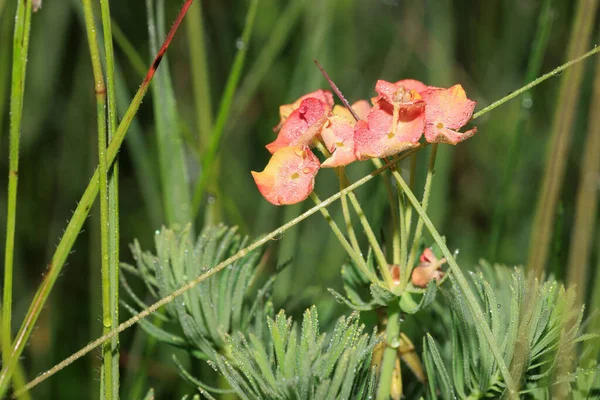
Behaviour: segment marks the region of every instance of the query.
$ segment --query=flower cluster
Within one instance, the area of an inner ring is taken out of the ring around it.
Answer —
[[[352,112],[345,107],[335,105],[330,91],[320,90],[304,95],[293,103],[280,106],[280,123],[275,127],[278,137],[266,147],[273,156],[263,172],[251,172],[259,190],[268,201],[276,205],[294,204],[305,200],[313,190],[315,177],[320,167],[341,167],[358,160],[388,157],[418,146],[422,135],[429,143],[444,143],[456,145],[474,135],[476,128],[463,132],[458,131],[470,120],[476,103],[468,98],[461,84],[446,89],[426,85],[416,80],[406,79],[394,83],[381,80],[377,81],[375,89],[378,95],[369,102],[360,100],[352,104]],[[323,144],[331,155],[321,164],[310,148]]]

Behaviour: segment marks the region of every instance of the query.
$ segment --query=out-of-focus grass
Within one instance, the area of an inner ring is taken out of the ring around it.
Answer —
[[[261,0],[237,94],[217,152],[220,162],[216,184],[225,205],[222,210],[225,222],[243,221],[247,233],[258,235],[278,226],[308,205],[276,209],[261,198],[248,171],[262,169],[270,156],[263,146],[275,138],[272,128],[278,121],[278,106],[318,87],[327,87],[311,59],[318,58],[350,101],[373,96],[374,80],[413,77],[439,86],[460,82],[482,107],[520,86],[525,78],[541,4],[540,0],[444,1],[444,8],[420,2],[350,0],[302,1]],[[83,31],[69,2],[45,1],[41,10],[34,15],[25,103],[16,236],[14,326],[19,324],[61,232],[94,168],[95,151],[88,141],[94,130],[94,94],[85,83],[92,80]],[[494,261],[517,264],[526,262],[528,241],[543,172],[558,90],[559,78],[534,88],[531,99],[496,109],[477,122],[479,134],[456,148],[442,148],[449,160],[444,168],[438,159],[430,210],[450,249],[459,249],[458,263],[464,268],[487,254],[493,211],[501,200],[507,218]],[[98,265],[90,262],[89,240],[94,244],[97,227],[88,222],[52,295],[53,301],[40,320],[33,344],[25,352],[24,366],[31,376],[79,348],[99,332],[99,300],[84,282],[98,280]],[[145,248],[151,247],[153,232],[167,222],[158,206],[164,185],[159,180],[159,162],[152,97],[143,104],[120,154],[121,248],[137,237]],[[272,257],[269,266],[293,256],[293,264],[283,273],[278,299],[291,296],[297,309],[317,301],[323,321],[337,310],[325,287],[339,287],[339,265],[347,258],[321,216],[315,216],[271,244],[281,257]],[[210,1],[201,2],[207,74],[210,78],[211,110],[217,109],[236,51],[236,40],[243,30],[249,1]],[[564,250],[555,261],[565,275],[576,193],[580,177],[580,157],[589,107],[591,76],[583,73],[581,101],[574,111],[573,142],[566,165],[564,184],[559,199],[564,208],[565,229],[561,237]],[[190,59],[186,36],[179,35],[167,58],[177,107],[177,121],[197,131],[198,119]],[[112,17],[143,61],[151,57],[142,0],[111,3]],[[33,392],[33,397],[76,399],[90,396],[89,388],[98,386],[93,368],[69,368]],[[540,70],[545,72],[564,61],[576,3],[566,0],[553,0],[553,26]],[[154,385],[161,399],[185,392],[185,387],[178,389],[169,351],[160,351],[149,363],[147,385]],[[0,26],[0,132],[7,132],[8,92],[1,87],[6,75],[6,32],[12,37],[13,2],[6,2]],[[371,182],[357,194],[372,225],[383,226],[387,218],[385,190],[381,182]],[[126,105],[139,84],[139,66],[135,69],[126,55],[117,47],[119,106]],[[524,118],[520,154],[511,179],[510,196],[498,193],[516,119]],[[316,192],[323,198],[339,190],[333,171],[322,170],[317,179]],[[184,165],[195,179],[199,165],[184,143]],[[141,356],[131,345],[132,334],[125,332],[121,344],[130,359]],[[0,166],[7,172],[7,135],[0,134]],[[347,169],[352,180],[372,169],[366,162]],[[171,24],[180,2],[166,2],[165,24]],[[329,209],[338,223],[342,221],[339,207]],[[6,191],[0,194],[0,209],[6,209]],[[597,247],[588,262],[597,266]],[[0,173],[0,187],[6,187],[6,173]],[[425,154],[419,154],[419,166],[427,165]],[[426,179],[422,167],[416,188]],[[121,251],[122,260],[131,260],[127,251]],[[5,226],[5,213],[0,213],[0,226]]]

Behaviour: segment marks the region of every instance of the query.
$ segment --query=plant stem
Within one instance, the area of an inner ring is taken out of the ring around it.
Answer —
[[[259,0],[252,0],[246,18],[244,30],[241,38],[236,45],[238,49],[220,104],[215,124],[212,131],[209,145],[203,155],[201,174],[196,184],[192,202],[192,220],[198,215],[204,191],[212,176],[221,138],[233,103],[233,99],[239,82],[244,64],[258,6]]]
[[[577,303],[580,307],[586,297],[592,245],[596,223],[598,200],[598,178],[600,174],[600,113],[597,112],[600,108],[600,63],[597,62],[593,90],[593,96],[589,111],[589,119],[587,137],[584,146],[584,152],[580,169],[580,177],[575,210],[575,220],[572,230],[567,271],[567,283],[577,285]],[[600,287],[592,287],[593,292],[600,291]]]
[[[397,300],[389,303],[387,307],[386,345],[383,356],[376,400],[388,400],[390,397],[394,369],[396,365],[396,361],[400,344],[400,321],[401,317],[399,304]]]
[[[209,142],[213,124],[212,119],[212,108],[210,90],[210,84],[208,64],[206,54],[202,8],[202,2],[197,2],[190,8],[189,15],[186,22],[186,31],[190,56],[190,60],[192,84],[196,109],[196,128],[198,131],[198,148],[201,153]]]
[[[119,320],[119,241],[120,237],[119,218],[119,178],[118,156],[107,171],[108,221],[108,257],[109,309],[110,325],[107,330],[111,330],[118,326]],[[104,43],[106,66],[106,76],[108,107],[108,133],[107,138],[109,142],[113,139],[117,129],[117,122],[118,118],[116,101],[117,95],[115,85],[115,64],[109,0],[100,0]],[[111,379],[112,383],[110,387],[112,391],[108,398],[118,399],[120,382],[119,369],[119,337],[115,335],[110,344]],[[106,142],[103,147],[106,148]]]
[[[453,255],[448,248],[444,240],[439,233],[418,201],[408,185],[397,170],[392,170],[394,177],[415,209],[444,255],[452,271],[461,290],[464,295],[471,310],[476,324],[478,325],[487,341],[494,356],[497,365],[504,379],[507,389],[510,398],[517,398],[517,390],[518,388],[510,374],[501,352],[495,342],[495,339],[479,305],[467,281],[455,260]]]
[[[438,144],[436,143],[432,145],[429,162],[421,206],[426,213],[428,206],[431,192],[432,180],[434,173]],[[407,277],[404,282],[408,283],[410,274],[414,265],[422,234],[423,226],[423,219],[418,219],[416,228],[408,261],[403,276]]]
[[[321,208],[320,210],[325,219],[334,233],[334,234],[347,253],[357,266],[365,275],[369,280],[376,281],[379,279],[368,269],[366,262],[359,251],[356,251],[346,239],[333,219],[329,212],[326,208]],[[309,195],[316,205],[319,205],[321,202],[317,195],[313,192]],[[342,201],[347,196],[341,196]]]
[[[60,273],[68,255],[78,235],[99,190],[99,174],[97,169],[90,181],[75,210],[56,249],[43,280],[34,297],[23,322],[16,336],[10,356],[0,372],[0,398],[5,394],[16,365],[25,347],[41,311]],[[186,0],[161,48],[156,56],[122,120],[108,148],[107,155],[107,165],[111,165],[117,154],[126,135],[128,129],[138,109],[152,79],[175,33],[193,0]],[[119,332],[114,331],[109,340]]]
[[[583,77],[584,65],[580,64],[569,70],[562,78],[553,125],[550,149],[548,153],[543,184],[540,192],[530,244],[529,256],[527,267],[534,272],[536,277],[541,277],[545,269],[552,235],[553,235],[556,210],[563,181],[573,124]],[[587,47],[591,36],[599,0],[579,0],[568,47],[567,59],[571,59],[584,51]]]
[[[348,201],[347,196],[342,196],[341,203],[344,220],[350,241],[355,252],[361,255],[361,250],[355,233],[353,223],[352,225],[351,217],[348,206]],[[345,189],[349,184],[345,171],[346,170],[342,167],[337,170],[340,183],[340,190]]]
[[[496,262],[505,218],[506,218],[507,205],[512,191],[512,185],[519,157],[527,119],[525,116],[526,111],[520,106],[516,129],[511,133],[507,130],[510,135],[510,143],[508,158],[505,164],[503,176],[498,193],[500,193],[499,199],[496,203],[492,220],[492,229],[488,259]],[[537,25],[537,30],[531,51],[532,55],[529,59],[524,84],[533,80],[539,74],[542,64],[543,57],[546,51],[551,30],[553,15],[551,6],[553,0],[544,0],[541,9]]]
[[[13,271],[15,239],[19,154],[19,148],[21,129],[24,92],[31,25],[31,17],[32,7],[31,0],[18,1],[15,20],[13,43],[12,80],[11,87],[9,141],[9,166],[6,233],[2,314],[2,361],[5,366],[10,358],[10,351],[12,343],[12,333],[11,329],[12,313]]]
[[[390,205],[392,234],[392,252],[393,264],[400,265],[402,261],[401,252],[401,239],[404,235],[404,225],[402,221],[404,216],[404,208],[400,197],[397,198],[398,210],[396,207],[396,201],[388,173],[382,175],[388,199]]]
[[[100,198],[99,197],[100,211],[101,258],[102,294],[103,316],[103,333],[105,334],[111,330],[111,322],[110,273],[109,268],[110,256],[109,252],[108,191],[106,152],[107,145],[106,118],[106,91],[100,58],[94,17],[91,0],[82,0],[84,15],[94,79],[94,87],[96,96],[97,116],[98,148],[99,165],[98,170]],[[113,367],[111,342],[103,344],[102,355],[103,362],[102,367],[101,390],[104,398],[113,399]]]

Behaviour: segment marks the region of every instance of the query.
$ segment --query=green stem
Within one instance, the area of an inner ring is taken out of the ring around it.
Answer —
[[[539,194],[529,248],[529,256],[527,266],[537,277],[541,277],[546,267],[554,228],[556,209],[559,199],[563,182],[574,122],[583,77],[584,65],[580,64],[568,71],[562,78],[553,121],[550,146],[547,156],[543,183]],[[590,41],[599,0],[579,0],[569,41],[567,60],[582,53]]]
[[[100,209],[101,256],[102,297],[103,313],[103,334],[111,331],[111,308],[109,260],[110,262],[108,208],[108,186],[106,152],[107,143],[106,108],[106,91],[100,58],[93,11],[91,0],[82,0],[83,8],[94,79],[94,87],[96,95],[97,116],[98,150],[99,165],[98,170],[100,198],[99,197]],[[103,361],[102,366],[101,391],[106,399],[113,399],[113,368],[111,343],[107,342],[103,347],[102,354]]]
[[[396,201],[388,173],[382,175],[389,203],[390,204],[391,220],[392,248],[392,252],[393,264],[397,265],[401,265],[401,239],[404,235],[403,225],[398,218],[404,218],[404,212],[401,200],[398,196],[398,209],[396,209]]]
[[[34,297],[23,322],[16,336],[10,356],[0,372],[0,399],[5,394],[16,365],[25,347],[43,307],[60,273],[68,255],[80,231],[99,190],[99,173],[96,169],[69,222],[53,256],[43,280]],[[173,37],[193,0],[186,0],[171,29],[134,97],[117,130],[108,148],[107,155],[107,165],[111,165],[115,159],[132,121],[137,112],[152,79]],[[117,335],[116,329],[108,340]]]
[[[18,177],[19,159],[19,148],[21,129],[24,92],[31,25],[31,17],[32,7],[31,0],[18,1],[16,13],[13,41],[13,54],[10,111],[9,146],[9,167],[5,253],[3,299],[2,310],[2,358],[3,364],[7,363],[10,357],[10,351],[12,343],[12,333],[11,329],[12,315],[13,272],[15,237]]]
[[[425,183],[424,192],[421,205],[426,213],[428,207],[433,177],[438,146],[438,143],[432,145],[429,162],[427,175]],[[410,274],[414,265],[422,234],[424,220],[418,219],[416,228],[410,253],[404,274],[406,278],[405,282],[408,283]]]
[[[526,124],[527,119],[524,114],[527,112],[521,107],[519,113],[516,129],[511,134],[509,129],[506,131],[512,135],[510,139],[511,143],[508,158],[505,163],[504,172],[501,185],[498,193],[500,193],[499,199],[496,203],[492,220],[492,229],[489,254],[489,260],[495,261],[498,255],[498,251],[508,204],[511,193],[512,184],[522,146],[521,145]],[[533,80],[539,74],[542,64],[543,57],[546,51],[551,30],[553,15],[551,6],[553,0],[544,0],[537,23],[537,29],[525,77],[524,84]]]
[[[326,208],[321,208],[320,210],[325,219],[334,233],[339,242],[358,268],[362,271],[369,280],[377,281],[378,279],[368,268],[360,252],[355,250],[352,246],[346,239]],[[313,191],[310,196],[316,205],[320,205],[321,201]],[[341,198],[342,202],[346,196],[342,196]]]
[[[478,302],[461,270],[445,242],[418,201],[408,185],[397,171],[391,170],[394,176],[411,203],[413,207],[417,212],[447,260],[451,270],[462,292],[466,298],[468,306],[470,307],[476,323],[478,325],[487,341],[494,356],[497,365],[503,377],[510,397],[517,398],[517,387],[504,361],[502,353],[496,344],[495,339],[480,307]]]
[[[259,0],[252,0],[246,18],[244,30],[241,38],[237,44],[238,49],[221,101],[214,127],[213,127],[209,145],[204,154],[201,173],[199,178],[196,184],[192,202],[192,220],[198,215],[204,191],[212,176],[220,142],[231,108],[238,83],[240,79],[245,60],[258,7]]]
[[[186,22],[186,31],[190,56],[190,60],[192,84],[196,109],[196,128],[198,131],[198,146],[200,153],[208,145],[212,128],[212,110],[210,90],[210,84],[208,64],[206,54],[202,8],[202,2],[196,2],[190,9],[188,18]]]
[[[111,330],[118,326],[119,318],[119,241],[120,237],[119,220],[119,197],[118,188],[119,166],[118,157],[107,172],[108,220],[108,257],[109,305],[110,327],[106,330]],[[117,95],[115,85],[115,64],[109,0],[100,0],[106,65],[106,76],[108,107],[108,133],[107,137],[109,142],[114,138],[118,126]],[[111,363],[111,387],[112,393],[106,398],[118,399],[120,382],[119,369],[119,337],[115,336],[111,341],[109,358]],[[106,148],[106,141],[103,147]]]
[[[397,301],[393,301],[387,305],[387,317],[388,317],[386,329],[386,345],[383,356],[381,369],[376,400],[388,400],[390,397],[390,393],[392,385],[393,373],[396,363],[398,352],[398,348],[400,344],[400,319],[401,319],[399,303]]]
[[[395,286],[390,272],[389,265],[374,233],[364,213],[356,196],[352,191],[349,194],[350,201],[362,225],[379,267],[381,273],[389,289],[392,290]]]

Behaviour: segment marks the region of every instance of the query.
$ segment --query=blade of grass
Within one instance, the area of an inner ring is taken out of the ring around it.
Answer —
[[[212,128],[212,105],[211,100],[209,71],[206,53],[202,7],[201,2],[196,2],[190,9],[186,24],[186,31],[190,56],[190,66],[195,106],[196,106],[196,128],[198,131],[198,147],[201,152],[208,145]]]
[[[580,180],[577,195],[574,223],[571,236],[567,277],[567,283],[575,284],[577,288],[579,305],[586,297],[586,292],[594,231],[596,223],[598,200],[598,186],[597,181],[600,174],[600,113],[597,112],[600,108],[600,62],[597,61],[593,91],[593,96],[589,112],[588,134],[584,146],[584,152],[580,169]]]
[[[41,311],[63,267],[67,257],[78,235],[99,190],[99,174],[96,170],[79,202],[75,211],[65,230],[64,234],[58,245],[42,281],[34,297],[23,322],[16,336],[10,356],[0,372],[0,398],[5,394],[17,362],[29,338]],[[111,165],[115,159],[129,127],[138,109],[152,79],[181,22],[193,0],[185,0],[183,6],[161,48],[156,56],[122,120],[108,148],[107,155],[107,164]]]
[[[108,175],[106,158],[107,138],[106,110],[107,94],[100,57],[93,10],[91,0],[82,0],[84,16],[93,73],[95,94],[96,94],[98,146],[99,165],[98,170],[100,198],[99,197],[100,211],[101,271],[102,285],[103,333],[109,332],[112,327],[111,287],[110,274],[109,221]],[[118,390],[115,397],[114,391],[117,385],[113,383],[114,374],[113,367],[113,354],[111,342],[107,342],[103,346],[102,352],[101,389],[102,397],[109,399],[118,398]]]
[[[119,222],[119,165],[117,157],[107,171],[108,221],[108,254],[109,312],[110,322],[109,331],[119,324],[119,241],[120,237]],[[109,142],[113,139],[117,128],[118,120],[115,81],[115,64],[109,0],[100,0],[106,67],[106,77],[108,108],[108,115],[107,138]],[[107,389],[111,389],[112,393],[106,398],[118,399],[120,382],[119,367],[119,339],[117,334],[110,342],[111,384]]]
[[[32,5],[30,0],[18,2],[16,12],[13,41],[12,78],[11,82],[9,144],[9,170],[5,250],[4,271],[3,301],[2,306],[2,358],[3,364],[7,363],[10,357],[10,351],[12,343],[12,308],[13,270],[15,238],[17,195],[19,160],[19,146],[22,124],[22,116],[27,63],[31,22]]]
[[[187,181],[188,177],[181,134],[179,128],[177,107],[168,65],[165,61],[163,68],[157,72],[155,83],[152,87],[152,94],[156,127],[156,132],[163,200],[163,208],[167,224],[179,224],[183,226],[190,221],[190,196]],[[145,0],[148,14],[148,29],[150,40],[150,48],[152,53],[156,53],[158,49],[158,37],[164,37],[164,0],[156,0],[157,18],[154,17],[153,0]]]
[[[586,333],[597,334],[600,332],[600,254],[597,258],[597,265],[595,269],[595,277],[592,286],[592,296],[589,309],[592,310],[589,322],[586,329]],[[600,354],[600,340],[599,339],[584,341],[582,354],[583,356],[581,364],[584,368],[590,366],[597,365]],[[600,249],[600,235],[598,235],[596,249]]]
[[[202,168],[201,173],[196,183],[192,203],[192,210],[191,215],[193,220],[198,215],[204,191],[212,176],[220,142],[221,137],[230,112],[237,86],[240,79],[246,56],[258,7],[259,0],[252,0],[246,17],[244,29],[241,38],[236,44],[238,49],[221,100],[215,124],[212,131],[208,148],[203,152]]]
[[[496,203],[492,220],[492,230],[490,242],[490,246],[488,258],[493,261],[497,259],[499,245],[501,237],[512,187],[513,179],[520,156],[521,146],[527,120],[524,116],[525,111],[521,106],[516,129],[506,131],[512,136],[508,139],[511,142],[507,162],[504,163],[505,166],[500,188],[498,191],[501,195]],[[543,57],[546,51],[553,21],[552,0],[544,0],[538,19],[536,32],[525,76],[524,84],[533,80],[540,73]]]
[[[23,367],[22,363],[18,362],[16,366],[13,378],[14,391],[20,390],[24,387],[27,381]],[[3,340],[3,332],[1,328],[2,321],[0,319],[0,345],[4,343]],[[30,400],[31,398],[30,394],[24,393],[26,396],[22,396],[22,400]],[[1,313],[1,306],[0,311]]]
[[[541,277],[545,269],[552,236],[557,205],[563,181],[575,114],[577,107],[583,74],[584,64],[579,64],[565,73],[561,81],[560,92],[558,98],[551,137],[550,148],[547,158],[543,184],[540,192],[533,229],[530,242],[529,258],[527,266],[537,277]],[[598,0],[579,0],[567,52],[567,59],[572,59],[585,51],[590,41],[598,4]]]
[[[11,42],[12,38],[10,34],[11,30],[13,27],[12,21],[13,3],[10,3],[9,7],[5,10],[5,15],[0,15],[0,144],[3,136],[4,118],[8,113],[4,113],[6,101],[8,98],[9,73],[10,63],[10,51],[12,47]]]

